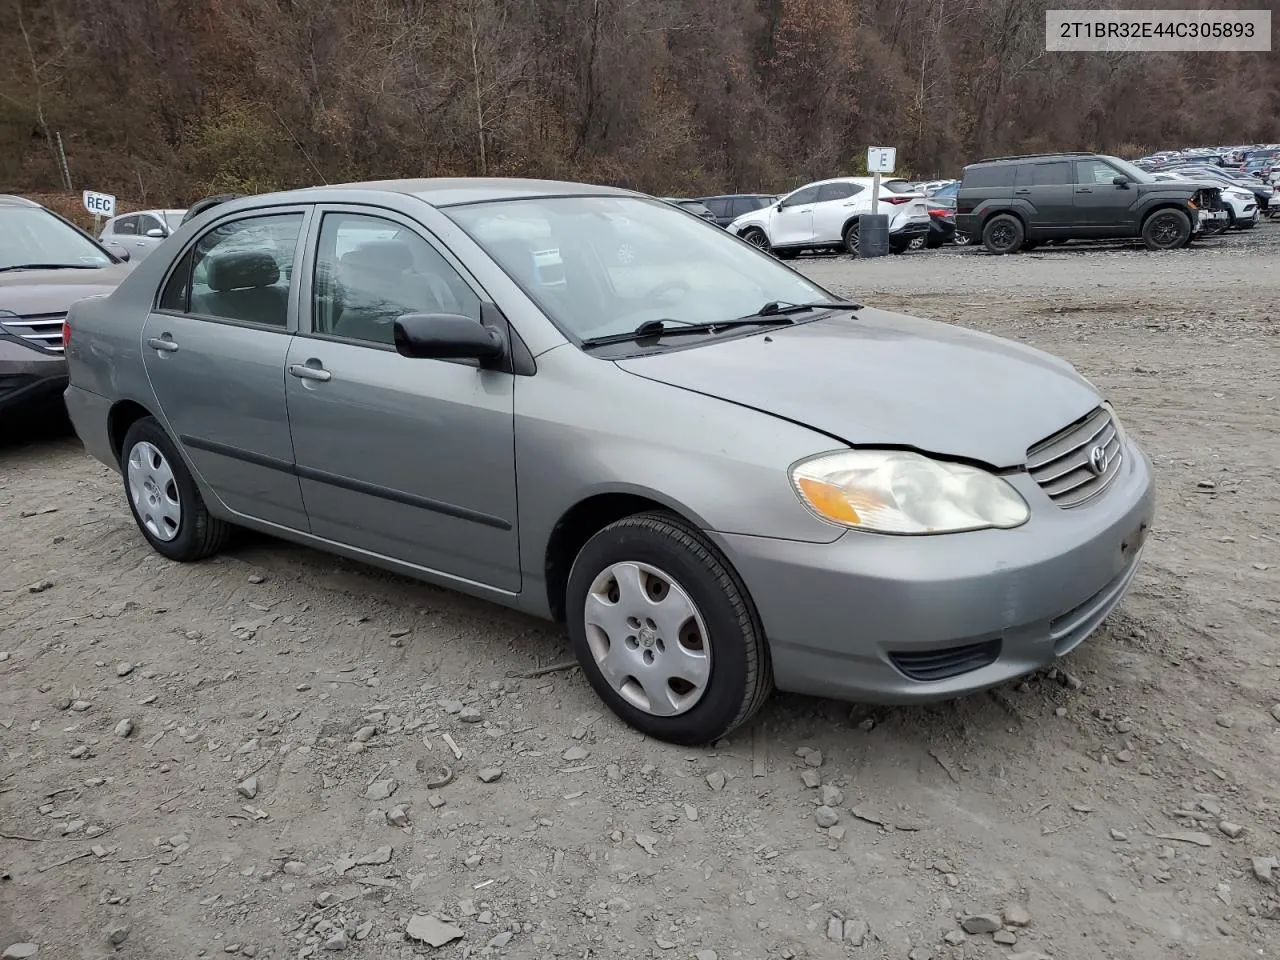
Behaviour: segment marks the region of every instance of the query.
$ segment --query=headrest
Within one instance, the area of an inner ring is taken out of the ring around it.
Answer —
[[[210,289],[219,292],[232,290],[272,286],[279,280],[280,272],[275,258],[271,253],[261,250],[214,253],[207,261],[207,276]]]
[[[364,243],[343,255],[341,259],[341,263],[384,272],[401,272],[411,269],[414,263],[412,252],[408,244],[399,240],[380,240]]]

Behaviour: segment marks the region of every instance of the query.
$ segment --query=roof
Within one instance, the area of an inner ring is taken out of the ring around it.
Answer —
[[[373,181],[329,185],[316,189],[373,190],[409,194],[437,207],[501,200],[528,199],[541,197],[588,196],[637,196],[635,192],[618,188],[572,182],[538,179],[473,177],[475,178],[426,178]]]
[[[5,194],[0,194],[0,206],[38,207],[41,205],[36,202],[20,196]]]
[[[968,165],[971,166],[979,164],[1022,160],[1043,159],[1058,157],[1092,157],[1101,155],[1091,151],[1061,151],[1058,152],[985,158]]]

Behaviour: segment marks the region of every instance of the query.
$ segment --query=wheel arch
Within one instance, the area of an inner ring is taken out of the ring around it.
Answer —
[[[1185,201],[1165,200],[1159,200],[1154,202],[1142,213],[1139,224],[1140,231],[1149,219],[1156,213],[1163,210],[1176,210],[1186,215],[1190,221],[1190,215],[1185,207]]]
[[[142,404],[132,399],[123,399],[115,402],[108,412],[108,438],[111,449],[118,462],[123,452],[122,448],[125,436],[134,423],[146,417],[153,417],[158,420],[151,411]]]

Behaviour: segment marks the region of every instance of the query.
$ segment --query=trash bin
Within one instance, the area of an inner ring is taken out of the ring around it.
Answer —
[[[864,258],[884,256],[889,254],[889,216],[884,214],[865,214],[859,217],[859,235],[858,258]]]

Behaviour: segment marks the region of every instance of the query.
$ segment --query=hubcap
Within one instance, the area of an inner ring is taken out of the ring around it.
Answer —
[[[711,676],[711,652],[704,620],[688,594],[668,575],[654,567],[638,562],[621,562],[608,567],[595,578],[588,592],[584,612],[587,643],[594,661],[613,690],[635,708],[655,716],[675,716],[691,710],[703,697]]]
[[[155,538],[162,541],[172,540],[177,534],[181,523],[181,504],[172,468],[158,448],[149,442],[140,440],[130,451],[127,463],[127,485],[134,508],[144,528]]]
[[[1013,228],[1006,224],[998,224],[992,231],[992,241],[994,246],[1002,249],[1012,246],[1015,235]]]
[[[767,250],[769,246],[767,238],[762,232],[754,231],[748,234],[746,238],[747,242],[763,250]]]

